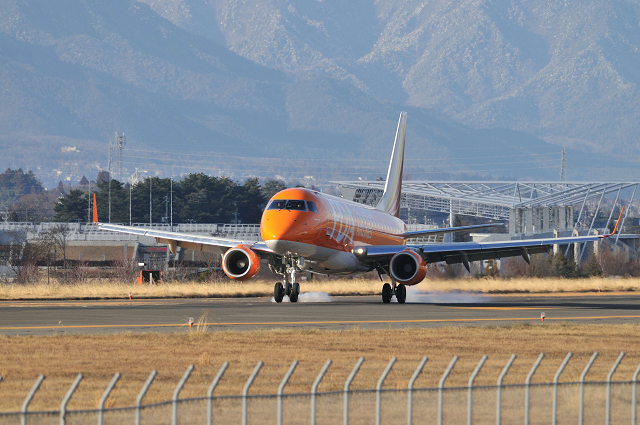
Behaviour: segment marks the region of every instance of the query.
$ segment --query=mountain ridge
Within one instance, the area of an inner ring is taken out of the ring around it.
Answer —
[[[128,174],[136,168],[166,175],[200,169],[239,177],[280,175],[294,181],[313,171],[317,180],[345,179],[349,161],[362,162],[350,177],[374,178],[384,170],[399,110],[409,110],[408,152],[413,162],[409,173],[420,178],[478,173],[490,177],[548,178],[559,173],[559,148],[553,144],[568,144],[570,157],[582,163],[574,175],[593,178],[612,175],[595,165],[585,167],[587,150],[603,151],[596,141],[590,147],[580,140],[510,128],[488,128],[496,117],[490,108],[501,108],[513,116],[519,108],[536,108],[519,98],[489,99],[472,111],[479,125],[470,126],[460,122],[460,112],[452,113],[445,108],[413,104],[402,80],[391,76],[404,73],[405,62],[398,59],[377,67],[373,58],[365,60],[369,44],[379,42],[378,32],[389,32],[387,44],[380,42],[378,51],[393,56],[388,46],[412,28],[420,32],[419,13],[404,22],[409,12],[393,2],[378,2],[373,10],[362,0],[349,3],[322,1],[324,17],[314,15],[316,4],[282,0],[282,8],[272,8],[275,2],[263,2],[264,13],[250,12],[255,2],[238,3],[224,0],[208,3],[197,0],[115,0],[106,4],[92,0],[70,0],[62,6],[41,0],[7,0],[0,5],[0,88],[0,140],[8,166],[35,170],[49,186],[107,168],[107,146],[115,131],[127,133],[130,151],[124,165]],[[256,16],[268,23],[286,14],[293,16],[292,24],[272,31],[267,24],[253,26],[251,35],[243,32],[249,24],[238,16]],[[497,157],[524,156],[528,161],[526,167],[491,161],[475,164],[476,151],[487,151]],[[294,164],[307,158],[327,163],[307,170]],[[310,34],[325,35],[314,40],[314,47],[305,48],[302,40]],[[636,164],[628,161],[617,173],[626,177]],[[394,20],[400,30],[384,23],[379,16]],[[254,45],[255,56],[250,55],[252,44],[246,40],[268,40]],[[223,15],[226,26],[211,20]],[[353,26],[343,26],[344,19],[353,19]],[[335,45],[336,57],[325,57]],[[248,157],[244,166],[234,158]],[[278,46],[283,33],[289,40]],[[299,59],[289,62],[287,54]],[[260,56],[272,66],[261,64]],[[383,90],[372,86],[374,79]],[[621,115],[628,122],[633,116]]]

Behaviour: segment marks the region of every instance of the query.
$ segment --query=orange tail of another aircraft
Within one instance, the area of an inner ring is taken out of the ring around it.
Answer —
[[[407,112],[401,112],[399,120],[391,158],[390,162],[383,196],[376,208],[389,214],[395,217],[399,217],[403,168],[405,139]]]
[[[94,223],[98,223],[97,205],[96,202],[96,195],[94,192],[93,197],[93,218],[92,222]]]

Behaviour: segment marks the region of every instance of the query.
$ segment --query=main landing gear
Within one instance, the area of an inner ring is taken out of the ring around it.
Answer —
[[[392,296],[395,295],[397,300],[399,304],[404,304],[406,300],[406,289],[405,285],[401,284],[397,285],[394,279],[392,279],[393,287],[388,283],[384,283],[382,290],[382,297],[383,303],[390,303]]]
[[[299,297],[300,289],[299,283],[295,282],[295,277],[296,269],[294,263],[293,267],[287,268],[287,273],[284,273],[284,282],[276,282],[274,289],[274,300],[278,303],[282,302],[285,295],[289,297],[290,302],[297,302]]]

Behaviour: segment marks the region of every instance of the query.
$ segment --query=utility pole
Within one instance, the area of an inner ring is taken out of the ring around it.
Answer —
[[[149,199],[150,206],[150,212],[149,223],[152,224],[152,177],[150,175],[149,179],[150,193]]]
[[[129,184],[130,184],[129,203],[129,212],[130,218],[129,225],[132,226],[132,191],[133,181],[134,180],[130,179],[131,180]]]
[[[111,182],[113,170],[113,157],[114,145],[111,141],[109,144],[108,160],[109,186],[108,204],[109,202],[108,209],[108,222],[111,223]]]

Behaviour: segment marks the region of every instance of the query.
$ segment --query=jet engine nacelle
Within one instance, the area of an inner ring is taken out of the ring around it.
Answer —
[[[425,278],[427,271],[426,263],[420,255],[414,251],[408,249],[394,255],[390,262],[390,274],[397,282],[406,285],[414,285],[420,282]]]
[[[249,246],[245,245],[239,245],[226,251],[222,260],[222,267],[225,274],[232,279],[242,281],[250,279],[258,273],[260,266],[260,261],[255,252],[251,250]]]

